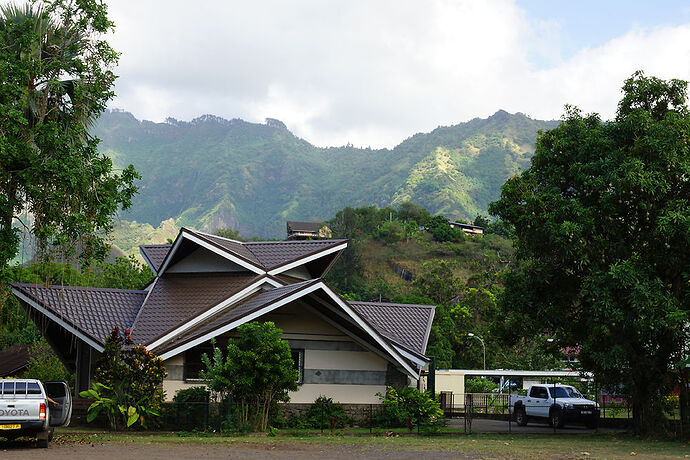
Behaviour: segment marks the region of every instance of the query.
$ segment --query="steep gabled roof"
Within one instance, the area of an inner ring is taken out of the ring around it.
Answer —
[[[392,340],[413,352],[424,355],[430,330],[433,319],[435,307],[424,305],[415,305],[388,303],[362,302],[350,301],[349,304],[363,317],[369,322],[387,338]]]
[[[102,344],[115,326],[126,328],[131,326],[147,294],[147,291],[61,286],[50,286],[27,284],[11,284],[13,292],[18,297],[43,313],[54,316],[54,320],[67,329],[83,335],[97,344]]]
[[[309,280],[306,281],[276,288],[271,290],[266,290],[260,291],[250,296],[234,305],[227,308],[205,322],[194,327],[184,332],[166,343],[156,352],[161,353],[168,351],[218,329],[261,308],[302,290],[307,287],[315,284],[319,280]]]
[[[154,272],[157,272],[164,260],[169,251],[173,244],[155,244],[153,245],[143,245],[139,247],[142,255]]]
[[[210,245],[213,250],[220,251],[265,272],[272,271],[280,272],[282,267],[286,267],[291,264],[298,264],[302,260],[307,263],[315,259],[336,253],[345,248],[347,239],[300,241],[241,242],[202,232],[182,228],[174,245],[148,245],[140,246],[140,251],[153,270],[159,272],[162,266],[166,264],[171,252],[179,245],[179,240],[186,236]]]
[[[241,273],[191,273],[189,274],[166,274],[157,278],[141,308],[132,327],[131,336],[135,343],[144,345],[150,343],[179,326],[193,319],[213,307],[262,278],[253,274]]]
[[[346,239],[339,239],[335,240],[288,241],[264,242],[250,242],[244,243],[245,247],[254,254],[261,264],[267,270],[272,270],[298,260],[307,258],[330,249],[334,249],[346,243]]]

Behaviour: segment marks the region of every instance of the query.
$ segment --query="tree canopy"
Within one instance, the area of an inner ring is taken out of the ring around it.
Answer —
[[[601,383],[624,384],[633,402],[636,427],[641,433],[663,427],[662,400],[673,384],[676,366],[688,352],[690,289],[690,162],[690,118],[686,104],[687,83],[679,80],[665,81],[637,72],[625,82],[616,118],[604,123],[597,114],[583,115],[576,107],[567,107],[561,126],[539,135],[531,167],[505,182],[500,200],[490,205],[490,212],[515,227],[517,264],[507,273],[503,301],[504,312],[513,320],[515,335],[552,333],[562,344],[581,345],[580,361]]]
[[[102,0],[84,1],[53,0],[45,3],[30,3],[24,6],[7,5],[0,7],[0,271],[0,277],[5,278],[4,271],[17,252],[20,240],[18,224],[34,234],[42,250],[56,244],[78,250],[85,261],[105,254],[104,235],[111,229],[114,214],[121,208],[128,208],[137,188],[132,184],[138,176],[131,165],[122,171],[116,172],[110,159],[97,151],[98,139],[88,134],[88,129],[114,95],[112,88],[116,77],[111,70],[117,62],[118,55],[100,36],[112,29],[113,24],[107,17],[105,4]]]

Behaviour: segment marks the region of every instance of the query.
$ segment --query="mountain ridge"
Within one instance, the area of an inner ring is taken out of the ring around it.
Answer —
[[[178,226],[189,226],[210,231],[220,227],[238,228],[243,235],[267,238],[285,237],[285,220],[324,221],[346,206],[396,205],[409,200],[447,217],[470,219],[486,210],[488,203],[499,196],[501,183],[527,165],[533,152],[537,131],[555,127],[559,122],[535,120],[521,113],[513,114],[500,110],[488,118],[476,118],[464,123],[439,127],[427,133],[416,133],[390,149],[357,148],[349,144],[338,147],[318,147],[295,135],[278,119],[269,119],[263,124],[249,122],[236,118],[230,120],[207,114],[186,122],[170,118],[161,123],[139,120],[126,111],[107,111],[101,117],[92,133],[103,140],[99,148],[120,168],[132,163],[142,176],[140,192],[131,209],[121,215],[123,219],[149,224],[154,227],[172,218]]]

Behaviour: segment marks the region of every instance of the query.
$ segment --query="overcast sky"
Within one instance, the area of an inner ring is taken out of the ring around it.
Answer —
[[[109,0],[110,15],[117,25],[111,43],[122,55],[118,69],[117,98],[110,106],[132,112],[138,118],[162,122],[168,116],[187,121],[205,113],[263,123],[265,117],[279,118],[296,134],[319,146],[342,145],[349,142],[357,146],[392,147],[412,134],[489,115],[500,109],[542,119],[560,118],[566,102],[609,119],[614,114],[623,80],[638,68],[653,76],[690,80],[690,4],[686,1],[561,1],[515,0],[477,1],[375,0],[249,1]]]

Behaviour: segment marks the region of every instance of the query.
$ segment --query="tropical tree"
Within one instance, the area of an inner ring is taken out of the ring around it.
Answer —
[[[503,307],[508,318],[513,318],[516,335],[543,333],[555,334],[561,342],[581,345],[581,364],[603,383],[624,384],[632,397],[635,425],[640,434],[655,431],[664,426],[663,399],[672,384],[688,340],[686,325],[690,318],[690,150],[690,116],[686,104],[687,82],[676,80],[664,81],[638,72],[625,81],[616,119],[604,123],[597,114],[584,116],[577,108],[567,107],[561,126],[539,135],[531,167],[504,183],[500,200],[490,205],[490,212],[514,227],[518,261],[507,274]]]
[[[110,159],[97,151],[98,140],[86,131],[113,96],[114,75],[111,69],[116,64],[118,55],[100,36],[114,28],[107,16],[103,0],[52,0],[42,3],[30,3],[23,6],[7,5],[0,7],[0,281],[6,279],[6,268],[18,251],[20,230],[15,225],[22,225],[36,237],[39,247],[44,250],[54,243],[78,251],[85,261],[105,254],[104,234],[111,228],[114,214],[121,208],[128,208],[137,189],[132,183],[138,176],[131,165],[123,171],[116,172]]]
[[[231,394],[234,405],[238,408],[239,418],[244,425],[257,429],[266,430],[271,409],[275,402],[289,400],[288,391],[297,391],[298,372],[295,368],[288,342],[281,339],[282,331],[271,322],[260,323],[252,322],[238,327],[239,338],[229,339],[225,358],[221,349],[215,346],[212,358],[204,354],[202,358],[205,368],[201,375],[210,389],[224,395]]]

